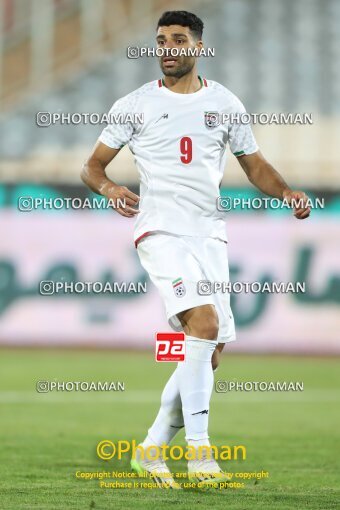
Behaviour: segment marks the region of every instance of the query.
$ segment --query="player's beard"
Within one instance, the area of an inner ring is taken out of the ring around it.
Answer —
[[[182,63],[178,63],[181,61],[177,61],[178,65],[174,68],[164,68],[162,60],[160,63],[161,68],[164,75],[167,76],[171,77],[180,78],[191,72],[195,64],[195,59],[188,58],[190,59],[185,59]]]

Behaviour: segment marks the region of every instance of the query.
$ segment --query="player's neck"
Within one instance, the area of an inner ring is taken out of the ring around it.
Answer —
[[[169,89],[174,92],[182,94],[189,94],[194,93],[201,89],[202,85],[200,80],[197,75],[197,70],[189,73],[179,78],[168,76],[164,76],[163,81],[164,85]]]

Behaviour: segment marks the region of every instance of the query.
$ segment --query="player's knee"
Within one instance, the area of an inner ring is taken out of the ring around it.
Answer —
[[[219,324],[218,316],[215,307],[212,305],[205,305],[188,310],[178,315],[184,330],[187,335],[206,340],[216,340],[218,336]]]
[[[220,361],[221,352],[222,352],[225,345],[224,343],[219,343],[216,347],[214,352],[212,358],[211,362],[213,370],[215,370],[218,368]]]
[[[218,368],[219,364],[219,360],[212,360],[212,370],[214,371]]]
[[[196,326],[196,332],[195,336],[202,339],[212,340],[216,340],[218,336],[218,332],[219,328],[218,319],[216,312],[214,313],[205,314]]]
[[[220,354],[216,349],[213,354],[211,362],[213,371],[214,370],[216,370],[219,365],[220,359]]]

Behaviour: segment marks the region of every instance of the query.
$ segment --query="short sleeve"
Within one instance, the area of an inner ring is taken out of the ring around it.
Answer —
[[[228,140],[231,151],[236,157],[251,154],[257,152],[258,148],[255,138],[252,131],[250,122],[247,122],[248,115],[243,115],[243,123],[242,120],[242,114],[246,114],[246,111],[243,104],[238,99],[235,103],[235,110],[232,112],[235,114],[231,120],[228,133]]]
[[[132,110],[132,104],[129,100],[129,96],[127,96],[115,102],[108,115],[110,123],[105,127],[99,137],[99,141],[112,148],[116,149],[120,149],[130,141],[134,131],[134,126],[131,120],[126,122],[125,119],[131,118]],[[111,119],[117,119],[116,123]]]

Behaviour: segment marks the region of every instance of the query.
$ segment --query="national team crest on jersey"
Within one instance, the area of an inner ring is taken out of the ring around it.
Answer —
[[[175,295],[178,297],[183,297],[186,293],[186,291],[182,278],[175,279],[172,283]]]
[[[209,128],[217,127],[220,123],[219,113],[217,112],[205,112],[204,118],[205,122],[205,125]]]

